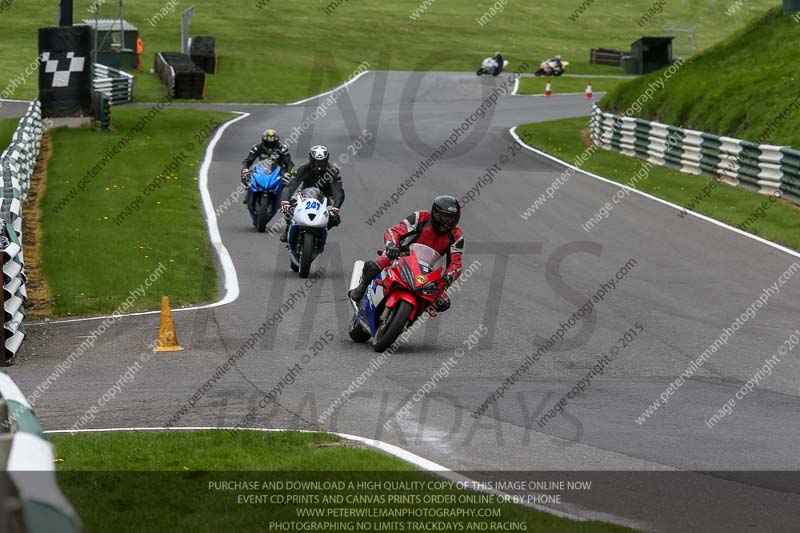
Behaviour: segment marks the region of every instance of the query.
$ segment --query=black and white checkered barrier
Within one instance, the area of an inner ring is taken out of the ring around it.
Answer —
[[[44,72],[51,76],[51,87],[56,88],[60,88],[69,87],[72,75],[84,72],[86,57],[76,56],[75,52],[69,52],[62,54],[58,54],[51,52],[43,52],[40,59],[44,67]]]
[[[28,400],[5,371],[0,369],[0,441],[7,453],[1,454],[2,466],[0,470],[0,531],[18,533],[78,533],[81,529],[80,521],[71,505],[63,495],[57,483],[55,471],[55,452],[53,446],[46,438]]]
[[[764,194],[779,196],[800,206],[800,151],[787,147],[758,144],[737,139],[604,112],[595,104],[590,123],[590,132],[593,142],[602,148],[646,160],[654,164],[671,167],[682,172],[712,177],[733,185]]]
[[[22,205],[27,195],[31,179],[39,152],[42,134],[41,106],[38,100],[31,103],[26,113],[22,118],[9,146],[0,156],[0,183],[2,187],[2,197],[0,201],[0,250],[2,254],[5,363],[14,359],[25,337],[25,303],[27,299],[22,239]]]
[[[93,66],[93,91],[104,94],[112,105],[130,102],[134,101],[135,93],[135,77],[123,71],[96,63]]]

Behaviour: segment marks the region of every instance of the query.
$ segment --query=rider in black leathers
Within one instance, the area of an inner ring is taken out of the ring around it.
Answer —
[[[245,159],[242,162],[241,178],[243,186],[248,187],[250,180],[249,169],[255,162],[274,157],[281,166],[283,174],[283,182],[286,183],[290,180],[291,175],[294,170],[294,164],[288,149],[285,145],[280,144],[280,140],[279,136],[275,130],[269,129],[262,132],[262,142],[257,144],[253,145]],[[244,202],[249,205],[252,193],[248,190],[247,197]]]
[[[291,200],[293,195],[298,188],[303,189],[310,187],[317,187],[328,200],[330,214],[328,224],[328,230],[342,223],[339,211],[345,199],[345,195],[340,174],[338,168],[330,164],[330,154],[326,147],[318,145],[311,148],[309,155],[309,163],[300,166],[283,188],[282,196],[281,209],[286,218],[286,225],[280,238],[280,242],[287,242],[292,209]]]

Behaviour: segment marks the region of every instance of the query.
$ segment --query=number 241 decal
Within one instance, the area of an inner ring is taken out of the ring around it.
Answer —
[[[315,201],[306,201],[305,208],[306,209],[320,209],[321,205],[319,202]]]

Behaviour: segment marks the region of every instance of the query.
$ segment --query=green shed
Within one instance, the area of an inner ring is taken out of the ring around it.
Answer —
[[[92,46],[95,53],[95,62],[114,68],[136,68],[136,46],[139,35],[138,28],[124,20],[116,19],[82,19],[83,23],[92,29]]]

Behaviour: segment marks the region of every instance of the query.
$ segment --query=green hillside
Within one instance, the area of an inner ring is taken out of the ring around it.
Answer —
[[[782,14],[781,8],[774,8],[750,23],[734,35],[687,61],[651,100],[644,102],[641,98],[648,86],[664,75],[662,71],[622,84],[610,92],[599,104],[605,111],[623,113],[639,100],[644,106],[635,116],[699,130],[758,142],[800,147],[800,64],[796,43],[800,42],[800,18]]]

